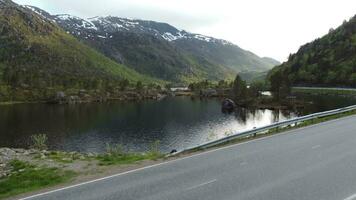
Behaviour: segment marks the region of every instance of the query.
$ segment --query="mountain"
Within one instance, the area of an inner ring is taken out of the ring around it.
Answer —
[[[68,34],[54,22],[45,18],[29,9],[18,5],[9,0],[0,0],[0,99],[2,99],[14,90],[9,91],[9,86],[12,88],[22,88],[22,90],[37,89],[44,93],[49,88],[87,88],[94,89],[103,87],[109,84],[114,84],[124,79],[134,82],[139,81],[151,82],[153,79],[147,77],[121,64],[119,64],[99,53],[88,46],[80,42],[70,34]]]
[[[266,79],[268,72],[269,71],[266,71],[262,72],[240,72],[239,75],[240,76],[242,80],[246,81],[249,84],[255,82],[261,82],[265,80],[266,80]]]
[[[36,7],[28,6],[29,8],[50,20],[55,22],[65,30],[83,42],[101,52],[105,55],[118,62],[124,64],[141,73],[146,74],[161,79],[177,82],[186,82],[205,79],[218,80],[226,78],[232,78],[237,72],[246,71],[265,71],[270,69],[276,64],[275,61],[267,60],[242,49],[228,41],[180,30],[166,23],[133,19],[120,18],[112,16],[102,17],[96,17],[85,19],[65,14],[57,15],[52,15]]]
[[[270,63],[271,65],[276,66],[281,64],[281,62],[273,58],[267,57],[262,57],[262,59],[266,62]]]
[[[281,74],[288,74],[288,82],[294,85],[313,86],[331,86],[356,87],[356,15],[348,21],[344,21],[344,23],[335,30],[331,29],[328,34],[302,46],[297,53],[290,55],[288,61],[279,66],[276,67],[270,72],[269,77],[274,74],[280,73]]]

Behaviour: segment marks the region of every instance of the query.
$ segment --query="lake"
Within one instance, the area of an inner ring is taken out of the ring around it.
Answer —
[[[222,114],[221,109],[221,100],[217,99],[194,100],[189,97],[177,97],[167,98],[160,101],[126,102],[93,103],[89,104],[69,105],[24,104],[0,106],[0,147],[28,147],[30,135],[41,133],[47,134],[50,149],[87,152],[104,152],[106,143],[122,144],[126,150],[137,151],[147,151],[153,142],[160,140],[160,151],[167,152],[173,149],[181,149],[222,137],[234,131],[242,131],[298,116],[320,111],[356,104],[356,99],[348,97],[304,95],[302,98],[311,103],[303,109],[296,111],[281,111],[238,109],[234,114]]]

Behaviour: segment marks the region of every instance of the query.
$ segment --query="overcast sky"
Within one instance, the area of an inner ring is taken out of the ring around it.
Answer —
[[[178,28],[191,32],[203,34],[214,37],[228,40],[236,44],[261,56],[266,56],[285,61],[290,53],[296,52],[301,45],[327,33],[330,28],[334,28],[341,24],[344,19],[348,19],[356,14],[356,0],[97,0],[14,0],[20,4],[33,5],[41,8],[53,14],[60,14],[64,13],[73,15],[84,18],[96,16],[105,16],[110,15],[122,17],[142,19],[166,22]]]

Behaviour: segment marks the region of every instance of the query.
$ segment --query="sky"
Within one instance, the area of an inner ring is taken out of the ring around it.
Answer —
[[[248,50],[260,56],[265,56],[274,58],[280,61],[284,61],[288,59],[289,54],[297,51],[300,46],[317,38],[327,34],[330,28],[335,28],[356,14],[356,0],[98,0],[14,0],[16,3],[36,6],[45,10],[52,14],[69,14],[84,18],[109,15],[129,18],[150,20],[168,23],[176,27],[190,32],[202,34],[230,41],[244,49]]]

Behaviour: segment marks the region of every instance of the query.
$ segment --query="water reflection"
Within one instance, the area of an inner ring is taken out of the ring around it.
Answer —
[[[181,98],[170,98],[159,101],[131,102],[114,102],[103,104],[59,105],[30,104],[26,105],[0,106],[0,146],[23,147],[28,146],[28,138],[33,134],[44,133],[48,135],[50,148],[57,149],[83,151],[103,151],[106,143],[121,143],[129,150],[140,151],[148,150],[149,144],[157,140],[161,140],[161,150],[166,152],[175,149],[180,149],[205,142],[209,139],[223,137],[232,132],[239,132],[294,117],[300,113],[302,114],[353,104],[355,100],[338,100],[331,98],[329,102],[324,99],[307,99],[315,102],[302,111],[276,111],[240,108],[231,114],[221,114],[221,101],[217,99],[192,99],[188,97]]]

